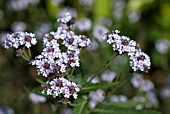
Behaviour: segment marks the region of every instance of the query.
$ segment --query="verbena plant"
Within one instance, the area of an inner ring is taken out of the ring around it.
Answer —
[[[34,33],[22,32],[17,32],[10,34],[8,34],[6,39],[3,44],[4,48],[14,48],[16,52],[16,56],[21,57],[29,63],[29,65],[36,66],[38,75],[42,75],[46,79],[36,78],[36,81],[40,83],[42,88],[42,92],[34,91],[36,93],[41,95],[42,93],[49,100],[54,101],[58,101],[68,106],[72,107],[74,114],[159,114],[159,112],[144,109],[138,110],[135,109],[136,106],[155,105],[149,100],[144,101],[126,100],[121,103],[121,97],[117,97],[118,101],[116,102],[112,102],[108,99],[114,94],[114,92],[126,83],[129,78],[121,82],[116,80],[105,82],[92,83],[93,80],[99,75],[104,72],[117,56],[126,53],[130,60],[131,72],[126,76],[131,77],[128,75],[133,75],[135,71],[141,71],[147,73],[150,68],[151,63],[150,61],[150,57],[141,50],[139,44],[135,41],[125,36],[120,36],[120,31],[116,30],[103,34],[103,38],[108,44],[112,45],[113,49],[116,53],[111,59],[107,61],[99,72],[92,76],[85,82],[77,84],[76,79],[80,80],[81,76],[76,76],[75,67],[80,67],[80,60],[79,56],[85,48],[93,46],[91,40],[87,36],[83,35],[78,35],[74,33],[73,29],[73,25],[75,22],[75,18],[68,13],[63,17],[62,17],[57,20],[60,24],[56,31],[45,34],[42,40],[43,42],[43,49],[41,53],[34,58],[32,58],[32,54],[31,47],[37,44],[37,40]],[[132,79],[132,83],[134,86],[142,91],[148,91],[147,87],[142,87],[149,83],[151,86],[150,82],[146,81],[140,76],[137,76]],[[100,100],[93,100],[94,102],[89,103],[89,99],[95,99],[95,97]],[[55,106],[56,102],[51,103],[55,113]],[[102,94],[101,100],[98,94]],[[87,95],[91,92],[91,96]],[[99,90],[104,90],[103,92]],[[121,76],[117,76],[118,78]],[[140,80],[136,82],[136,80]]]

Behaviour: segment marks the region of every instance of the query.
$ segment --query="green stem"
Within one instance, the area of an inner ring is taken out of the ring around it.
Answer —
[[[30,62],[30,59],[25,50],[25,48],[23,48],[23,54]]]
[[[72,76],[74,72],[75,68],[74,66],[71,70],[70,76]]]
[[[84,108],[87,102],[87,98],[88,97],[84,96],[84,100],[81,105],[80,108],[79,112],[78,113],[78,114],[82,114]]]
[[[44,81],[38,78],[34,79],[39,83],[42,84],[46,83]]]
[[[31,59],[31,57],[32,56],[30,48],[28,48],[28,54]]]
[[[29,62],[29,59],[23,55],[22,54],[22,58],[27,61]]]
[[[81,105],[81,103],[76,104],[70,103],[68,104],[71,106],[76,107]]]
[[[108,60],[99,72],[91,77],[89,81],[84,84],[84,86],[87,86],[94,78],[102,73],[112,62],[112,60],[119,54],[114,55],[113,57],[110,57],[112,58]]]
[[[131,78],[130,74],[131,76],[131,72],[128,76],[128,78],[121,83],[114,89],[108,93],[103,101],[104,103],[114,92],[122,86],[128,81],[129,81],[130,77]]]
[[[34,113],[35,114],[40,114],[40,105],[39,104],[35,104],[33,109]]]

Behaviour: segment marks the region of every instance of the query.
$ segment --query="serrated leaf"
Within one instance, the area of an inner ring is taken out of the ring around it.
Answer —
[[[81,87],[81,92],[84,93],[90,92],[91,91],[95,91],[99,89],[109,88],[110,87],[114,87],[120,83],[116,82],[110,83],[103,82],[101,83],[92,83],[82,88]]]
[[[118,109],[116,107],[116,109],[111,107],[108,109],[109,108],[105,109],[101,109],[97,108],[92,110],[91,112],[93,112],[90,114],[160,114],[162,113],[152,110],[142,110],[128,109],[120,109],[122,108]]]

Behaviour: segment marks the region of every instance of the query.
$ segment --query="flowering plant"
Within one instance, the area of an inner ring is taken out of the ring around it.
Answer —
[[[140,107],[152,108],[157,105],[157,101],[152,101],[152,99],[147,98],[140,96],[135,97],[130,100],[126,97],[122,95],[113,95],[115,91],[121,87],[127,81],[129,81],[131,75],[135,74],[132,72],[139,70],[147,73],[150,68],[151,63],[150,61],[150,57],[141,50],[139,45],[136,41],[132,40],[128,37],[119,35],[121,31],[115,30],[103,34],[103,40],[106,40],[107,43],[112,45],[114,56],[109,60],[104,65],[100,71],[96,74],[87,79],[82,76],[76,76],[76,67],[79,67],[81,70],[80,58],[80,54],[84,51],[86,47],[90,47],[93,46],[92,41],[87,36],[83,35],[77,35],[73,30],[73,26],[75,22],[75,18],[68,13],[66,13],[64,17],[59,18],[57,21],[60,24],[56,32],[52,32],[45,34],[42,40],[43,42],[43,49],[41,53],[33,58],[32,59],[32,55],[31,47],[37,44],[37,39],[35,38],[35,34],[26,32],[15,32],[11,34],[8,34],[6,39],[3,44],[4,48],[13,47],[16,52],[16,56],[21,57],[27,61],[31,65],[36,66],[38,75],[41,75],[46,78],[37,78],[36,81],[40,83],[42,88],[41,93],[47,97],[51,96],[56,100],[55,98],[59,99],[59,101],[73,107],[73,113],[78,114],[94,114],[98,113],[107,114],[114,114],[118,113],[125,114],[133,114],[137,113],[146,114],[158,114],[160,113],[155,111],[149,110],[136,110],[133,108],[139,109],[143,109]],[[120,81],[121,73],[118,75],[110,71],[106,70],[107,68],[118,55],[124,54],[125,52],[128,55],[130,60],[131,71],[128,75],[128,79],[123,80],[125,81]],[[140,90],[139,94],[144,94],[148,95],[149,93],[154,87],[153,83],[146,79],[144,79],[143,75],[138,75],[131,79],[132,86]],[[101,74],[101,80],[96,78]]]

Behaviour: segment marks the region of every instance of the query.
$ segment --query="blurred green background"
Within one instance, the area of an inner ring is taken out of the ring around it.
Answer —
[[[162,89],[168,88],[170,92],[170,0],[0,0],[0,44],[5,40],[5,34],[17,31],[18,30],[31,32],[35,33],[40,42],[37,47],[33,47],[34,53],[42,51],[41,37],[42,38],[44,34],[50,31],[55,31],[57,27],[56,19],[68,11],[72,13],[78,20],[82,18],[87,18],[91,20],[91,27],[88,31],[82,32],[75,30],[79,34],[84,34],[88,36],[97,43],[93,50],[91,49],[84,51],[81,57],[81,61],[83,72],[86,74],[92,74],[97,72],[112,55],[112,49],[106,43],[100,42],[93,35],[93,31],[96,25],[103,25],[109,29],[109,31],[116,29],[120,30],[121,34],[129,37],[139,43],[143,51],[150,56],[152,64],[149,73],[145,75],[151,79],[155,85],[159,106],[156,108],[164,114],[170,114],[170,96],[164,97],[161,96]],[[0,46],[0,107],[8,106],[14,110],[15,114],[31,114],[35,113],[48,114],[52,113],[50,102],[38,104],[33,104],[29,99],[29,88],[34,88],[40,86],[34,79],[38,76],[35,68],[30,66],[23,60],[15,56],[13,49],[6,50]],[[128,61],[122,66],[119,64],[112,69],[119,69],[116,71],[126,73],[129,68]],[[57,109],[59,111],[66,106],[64,105],[59,105]],[[131,92],[130,90],[127,94],[130,96]]]

